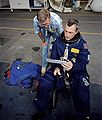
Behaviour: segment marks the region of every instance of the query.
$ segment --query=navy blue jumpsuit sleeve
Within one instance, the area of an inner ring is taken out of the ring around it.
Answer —
[[[90,53],[88,50],[89,49],[86,49],[82,48],[84,49],[80,51],[79,56],[78,54],[75,64],[72,60],[73,64],[72,72],[73,70],[73,72],[77,72],[84,71],[86,69],[86,65],[89,63],[89,59]]]

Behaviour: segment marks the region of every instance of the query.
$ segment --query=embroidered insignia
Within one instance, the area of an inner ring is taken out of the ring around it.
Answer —
[[[76,58],[72,58],[71,60],[75,63],[76,62]]]

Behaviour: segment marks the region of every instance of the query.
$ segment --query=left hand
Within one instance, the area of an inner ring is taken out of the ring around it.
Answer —
[[[54,75],[61,75],[60,69],[57,67],[56,69],[55,67]]]
[[[42,42],[42,46],[47,46],[48,45],[47,42]]]
[[[62,64],[62,65],[65,69],[66,70],[68,71],[72,69],[73,65],[74,64],[70,61],[67,62]]]

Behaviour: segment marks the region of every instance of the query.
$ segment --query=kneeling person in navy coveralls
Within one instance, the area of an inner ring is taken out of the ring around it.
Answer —
[[[86,67],[89,62],[89,58],[90,52],[89,52],[87,43],[82,37],[80,33],[78,27],[79,29],[78,21],[75,19],[69,19],[65,26],[64,32],[62,32],[61,36],[57,37],[57,38],[53,45],[52,50],[51,57],[52,59],[61,60],[66,60],[67,62],[60,65],[61,64],[52,64],[51,68],[50,68],[40,80],[40,83],[38,88],[37,95],[34,101],[34,105],[35,104],[38,111],[37,110],[37,114],[35,114],[35,118],[39,117],[37,116],[39,112],[42,112],[48,108],[50,100],[50,93],[52,89],[53,89],[57,74],[63,76],[61,82],[57,84],[59,88],[60,84],[64,85],[64,78],[63,73],[67,72],[67,75],[69,80],[69,84],[72,90],[72,96],[75,109],[75,115],[77,120],[88,120],[90,115],[90,102],[89,83],[89,75],[88,75]]]

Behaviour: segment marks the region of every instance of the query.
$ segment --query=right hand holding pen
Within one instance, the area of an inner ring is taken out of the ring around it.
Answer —
[[[70,61],[67,62],[62,64],[63,68],[66,68],[64,69],[68,71],[72,69],[73,65],[74,64]]]

